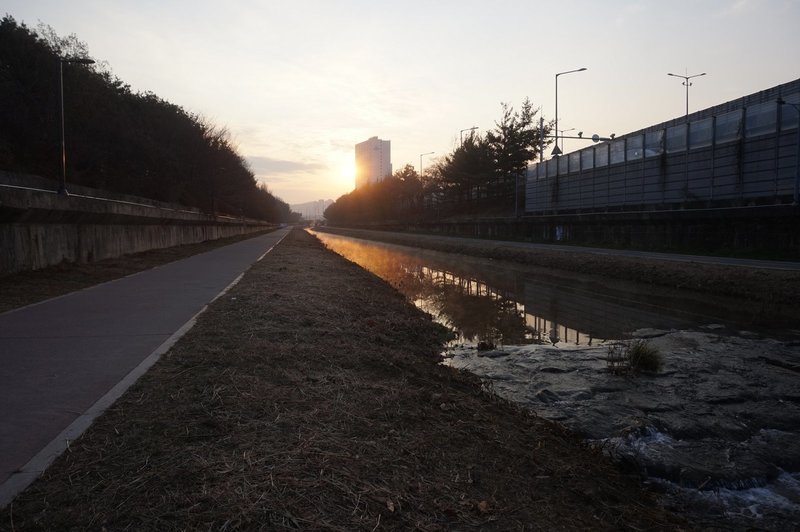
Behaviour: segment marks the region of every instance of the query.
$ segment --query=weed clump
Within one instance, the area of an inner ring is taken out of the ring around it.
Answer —
[[[615,343],[609,347],[607,359],[607,364],[610,370],[615,373],[638,372],[644,371],[649,372],[656,372],[660,371],[663,365],[663,358],[658,348],[649,343],[648,340],[638,339],[632,341]]]
[[[633,342],[629,345],[626,353],[626,357],[631,368],[635,371],[643,371],[658,372],[662,367],[663,363],[661,354],[657,347],[654,346],[645,340],[640,339]]]

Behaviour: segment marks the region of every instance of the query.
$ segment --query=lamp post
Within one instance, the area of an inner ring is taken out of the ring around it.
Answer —
[[[689,91],[689,87],[693,84],[689,80],[693,78],[703,76],[707,74],[704,72],[699,74],[689,76],[687,75],[679,75],[671,73],[666,74],[669,76],[678,77],[684,79],[683,85],[685,85],[686,89],[686,116],[688,119],[688,111]]]
[[[562,130],[558,130],[558,133],[561,133],[561,150],[563,154],[564,146],[563,147],[564,138],[565,138],[563,134],[575,130],[574,126],[573,128]]]
[[[60,101],[61,129],[61,179],[57,193],[60,195],[69,196],[66,186],[66,160],[65,137],[64,99],[63,68],[64,63],[74,63],[87,65],[96,63],[94,60],[82,58],[59,58]]]
[[[460,144],[463,145],[463,132],[468,131],[473,131],[479,129],[477,126],[473,126],[473,127],[460,130]]]
[[[587,68],[583,67],[581,68],[572,70],[558,73],[555,74],[555,132],[556,130],[555,146],[552,155],[561,155],[562,151],[558,146],[558,78],[559,76],[571,73],[579,72],[587,70]]]
[[[794,108],[798,115],[797,138],[797,149],[795,155],[795,178],[793,200],[793,206],[798,206],[800,199],[800,104],[787,102],[782,98],[779,97],[776,102],[780,105],[788,105]]]
[[[428,152],[426,153],[420,154],[420,159],[419,174],[421,178],[423,171],[422,164],[422,160],[423,156],[430,155],[435,153],[433,150],[432,152]]]

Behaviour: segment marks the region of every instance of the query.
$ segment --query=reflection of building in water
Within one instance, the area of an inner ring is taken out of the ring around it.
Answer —
[[[536,277],[527,273],[520,275],[489,268],[480,268],[456,256],[446,260],[438,255],[419,255],[401,248],[326,235],[325,241],[332,249],[386,280],[422,309],[459,334],[464,342],[485,341],[504,344],[551,343],[590,344],[595,339],[619,339],[627,332],[646,327],[681,328],[687,324],[675,314],[665,313],[664,305],[669,306],[670,302],[659,299],[649,287],[627,292],[588,280]]]
[[[429,300],[420,304],[425,310],[444,319],[447,324],[461,331],[466,340],[476,339],[471,333],[475,333],[478,339],[498,341],[504,344],[521,343],[554,343],[565,342],[580,345],[591,345],[593,339],[592,335],[558,322],[558,300],[553,300],[548,312],[536,314],[521,301],[520,293],[494,288],[484,281],[459,275],[450,271],[435,269],[423,266],[419,271],[421,277],[427,279],[445,294],[450,290],[457,290],[461,297],[451,295],[443,301],[451,304],[442,304],[441,296],[433,298],[434,304]],[[468,303],[465,298],[483,299],[485,303],[482,307],[475,301]],[[491,328],[481,330],[481,324],[493,324]]]
[[[453,309],[452,305],[442,308],[452,320],[453,316],[463,316],[447,324],[462,330],[470,320],[486,320],[489,313],[494,312],[493,318],[495,339],[507,344],[516,343],[567,343],[577,345],[590,345],[599,339],[619,339],[623,333],[638,329],[657,326],[678,328],[684,325],[678,318],[668,318],[657,308],[650,310],[639,301],[627,299],[625,294],[603,296],[590,291],[528,280],[521,291],[495,289],[483,280],[457,274],[447,270],[440,270],[422,266],[419,274],[439,287],[457,288],[463,296],[487,299],[496,303],[495,308],[464,315],[464,309]],[[511,323],[507,321],[501,326],[503,316],[507,318],[511,315],[517,315],[522,321],[508,328]],[[474,324],[465,329],[471,331],[479,330]],[[453,302],[464,307],[464,299]],[[478,310],[474,303],[468,309]],[[480,335],[483,340],[490,338]]]
[[[499,302],[504,302],[504,307],[520,317],[524,322],[522,334],[508,334],[509,331],[497,331],[504,334],[502,339],[503,343],[509,344],[512,337],[519,343],[549,343],[555,344],[561,342],[570,343],[578,345],[591,345],[593,340],[592,334],[564,324],[559,322],[559,299],[553,296],[560,292],[554,289],[548,298],[549,308],[546,312],[538,310],[543,306],[526,307],[526,302],[519,302],[521,294],[494,289],[485,282],[480,280],[460,276],[451,272],[423,267],[421,272],[436,284],[457,287],[461,290],[463,295],[487,298]],[[476,316],[482,319],[486,316]],[[526,341],[519,342],[522,338]]]
[[[591,335],[560,323],[558,319],[558,302],[554,301],[549,312],[532,312],[523,301],[526,284],[514,281],[510,282],[508,278],[498,279],[497,286],[475,276],[458,273],[450,269],[430,267],[428,261],[385,248],[348,241],[339,241],[336,250],[388,281],[419,307],[432,315],[440,322],[456,331],[461,337],[461,341],[472,342],[482,341],[510,345],[514,344],[567,342],[585,345],[592,341]]]
[[[504,344],[529,343],[532,339],[531,330],[526,326],[524,307],[518,303],[514,293],[497,289],[482,280],[472,277],[456,274],[451,271],[422,266],[419,272],[421,278],[425,280],[422,297],[417,297],[419,306],[459,333],[463,341],[482,341],[490,344],[499,343]]]
[[[592,345],[594,339],[592,334],[581,332],[579,330],[560,324],[554,320],[548,320],[547,318],[526,312],[525,316],[527,325],[531,331],[533,339],[538,343],[554,343],[562,342],[580,345]]]
[[[612,295],[537,282],[528,280],[525,284],[524,299],[526,312],[530,314],[535,322],[530,326],[536,330],[548,335],[551,341],[560,341],[579,344],[590,344],[593,339],[619,339],[623,333],[650,327],[679,328],[685,325],[680,319],[667,317],[661,308],[653,306],[651,311],[640,301],[623,293]]]

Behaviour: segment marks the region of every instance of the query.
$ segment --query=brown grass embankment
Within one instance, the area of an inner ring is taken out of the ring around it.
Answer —
[[[307,233],[296,230],[245,275],[240,283],[210,306],[191,331],[81,437],[55,464],[2,514],[2,527],[17,529],[146,529],[169,530],[188,529],[425,530],[680,529],[687,524],[662,509],[637,479],[621,475],[600,453],[588,449],[567,431],[489,394],[475,377],[439,365],[438,351],[445,331],[382,281],[329,251]]]

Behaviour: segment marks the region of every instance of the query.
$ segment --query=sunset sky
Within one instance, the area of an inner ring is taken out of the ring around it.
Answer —
[[[708,73],[694,80],[689,95],[690,112],[800,78],[800,0],[591,1],[429,0],[378,1],[302,0],[159,1],[153,0],[5,0],[0,11],[33,28],[43,22],[62,36],[73,34],[88,45],[91,55],[137,91],[151,91],[230,130],[234,141],[256,175],[275,194],[290,203],[337,197],[353,189],[354,145],[372,136],[391,140],[394,169],[410,164],[418,167],[421,153],[436,152],[424,158],[424,166],[453,150],[462,129],[477,126],[485,133],[500,117],[502,101],[517,107],[528,96],[548,121],[554,117],[554,73],[586,67],[586,71],[559,77],[559,129],[619,135],[685,114],[685,90],[680,79],[666,75]],[[587,141],[567,142],[566,151],[587,146]]]

